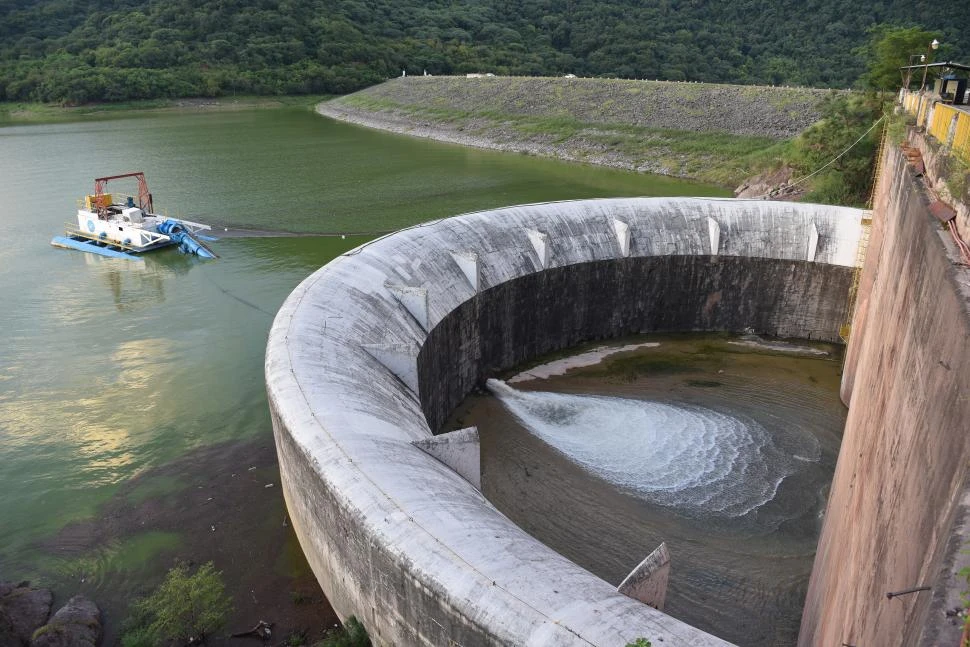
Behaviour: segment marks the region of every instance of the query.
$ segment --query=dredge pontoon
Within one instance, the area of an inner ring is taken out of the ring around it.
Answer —
[[[85,196],[83,207],[77,210],[77,223],[68,223],[64,236],[55,236],[50,243],[55,246],[89,252],[105,256],[142,260],[137,254],[176,244],[181,252],[214,259],[216,255],[202,240],[216,240],[198,233],[210,229],[208,225],[156,214],[143,171],[95,179],[94,194]],[[131,196],[105,193],[108,181],[124,178],[136,178],[138,183],[138,199]]]

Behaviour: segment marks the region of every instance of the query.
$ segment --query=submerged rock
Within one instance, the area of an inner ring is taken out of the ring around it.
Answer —
[[[35,632],[30,643],[31,647],[96,647],[102,636],[101,613],[96,604],[82,595],[72,597],[61,609],[56,612],[49,622]]]
[[[35,630],[45,623],[50,613],[53,596],[49,589],[35,589],[30,587],[28,581],[17,584],[0,581],[0,647],[22,647],[28,645]]]

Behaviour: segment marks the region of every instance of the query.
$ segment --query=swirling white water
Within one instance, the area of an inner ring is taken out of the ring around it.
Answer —
[[[528,430],[594,475],[652,502],[686,512],[740,518],[772,500],[783,480],[820,456],[819,442],[810,434],[793,429],[770,433],[754,420],[697,406],[611,397],[520,391],[499,380],[488,380],[487,387]]]

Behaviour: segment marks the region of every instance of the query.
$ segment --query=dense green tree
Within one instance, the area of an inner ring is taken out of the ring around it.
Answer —
[[[180,644],[205,643],[207,638],[224,625],[232,608],[219,572],[215,571],[213,563],[208,562],[191,575],[187,565],[181,564],[170,570],[161,585],[148,597],[134,603],[131,616],[126,623],[122,644],[126,647],[137,647],[168,644],[174,640]]]
[[[806,197],[810,201],[859,206],[863,206],[868,202],[872,185],[876,153],[885,122],[883,116],[886,112],[888,94],[871,92],[848,95],[843,94],[830,97],[823,108],[822,118],[792,142],[792,154],[789,163],[800,173],[813,174],[813,191]]]
[[[900,71],[901,67],[921,62],[919,56],[932,58],[935,52],[930,48],[930,44],[942,35],[938,32],[928,31],[919,27],[899,27],[888,25],[879,25],[870,30],[870,43],[859,52],[868,59],[868,68],[863,78],[866,85],[874,89],[892,91],[898,89],[903,81]]]
[[[931,12],[908,0],[861,1],[817,0],[809,3],[786,0],[679,1],[599,0],[192,0],[0,0],[0,99],[68,102],[256,92],[347,92],[401,73],[459,74],[476,71],[504,74],[566,74],[694,81],[850,87],[865,71],[866,56],[854,50],[873,25],[923,23],[949,47],[948,58],[970,55],[970,4],[964,0],[940,0]],[[926,50],[924,42],[914,51],[909,43],[886,42],[885,49],[901,56]]]

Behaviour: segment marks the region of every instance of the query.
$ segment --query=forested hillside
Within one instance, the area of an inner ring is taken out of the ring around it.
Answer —
[[[910,0],[777,0],[655,0],[165,0],[0,0],[0,100],[58,101],[67,103],[177,96],[213,96],[237,93],[345,93],[402,73],[452,74],[483,70],[500,75],[576,75],[849,88],[865,69],[859,48],[867,40],[867,29],[876,23],[918,24],[940,33],[944,46],[937,57],[960,59],[970,54],[970,3],[965,0],[916,1]]]

